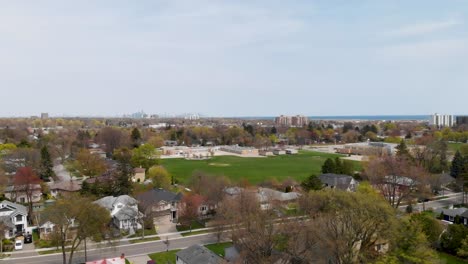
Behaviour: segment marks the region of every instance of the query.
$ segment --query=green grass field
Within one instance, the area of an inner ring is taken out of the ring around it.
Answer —
[[[450,142],[452,143],[448,143],[448,148],[449,152],[450,152],[454,154],[458,149],[459,151],[461,147],[465,145],[465,146],[468,145],[467,143],[456,143]]]
[[[290,177],[300,182],[312,174],[320,174],[322,164],[328,157],[335,158],[343,155],[306,151],[302,151],[297,155],[287,155],[271,157],[253,158],[247,158],[232,156],[218,156],[208,160],[163,159],[162,164],[180,183],[187,183],[193,173],[198,170],[215,175],[223,175],[229,177],[233,182],[237,182],[242,179],[246,179],[252,184],[256,184],[269,179],[274,179],[281,181]],[[355,170],[360,170],[361,167],[359,162],[355,162]]]

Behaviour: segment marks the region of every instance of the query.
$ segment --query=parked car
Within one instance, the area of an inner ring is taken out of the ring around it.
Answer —
[[[33,240],[32,238],[32,234],[28,234],[24,236],[24,242],[25,244],[30,243],[34,242],[31,240]]]
[[[23,241],[21,240],[15,240],[15,250],[22,250],[23,248]]]

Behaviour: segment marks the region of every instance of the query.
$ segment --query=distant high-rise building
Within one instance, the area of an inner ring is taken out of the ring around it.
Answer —
[[[432,125],[439,127],[450,127],[454,126],[455,122],[454,121],[454,116],[452,115],[445,115],[434,113],[436,114],[431,115],[429,124]]]
[[[41,113],[41,119],[48,119],[49,118],[49,114],[47,113]]]
[[[468,125],[468,116],[456,116],[456,124],[459,125]]]
[[[280,116],[275,118],[275,124],[279,126],[285,126],[302,127],[308,124],[308,118],[305,116],[300,115],[292,116],[286,116],[282,115]]]

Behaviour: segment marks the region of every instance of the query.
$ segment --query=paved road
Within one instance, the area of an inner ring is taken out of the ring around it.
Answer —
[[[461,203],[462,195],[461,193],[456,193],[452,194],[449,194],[451,195],[447,198],[442,199],[433,201],[426,202],[424,205],[426,210],[430,208],[435,209]],[[413,205],[413,210],[418,211],[422,211],[423,209],[423,203],[419,203],[415,205]],[[400,206],[399,209],[404,210],[406,207],[406,205],[402,206]]]
[[[166,251],[166,245],[161,241],[156,241],[152,242],[148,242],[135,244],[130,244],[112,247],[105,247],[94,249],[88,249],[88,261],[97,260],[104,258],[119,257],[123,252],[128,257],[132,256],[145,255],[150,253]],[[218,242],[214,234],[209,233],[207,234],[202,234],[184,237],[180,238],[170,239],[169,250],[188,247],[194,244],[209,244]],[[0,261],[0,263],[11,263],[34,264],[46,263],[55,264],[62,264],[62,254],[50,254],[48,255],[43,255],[31,257],[32,256],[24,257],[18,257],[16,256]],[[74,257],[73,263],[84,263],[84,252],[78,252]]]
[[[71,177],[70,173],[68,172],[62,164],[58,164],[54,166],[53,169],[56,175],[59,179],[59,181],[70,181]]]

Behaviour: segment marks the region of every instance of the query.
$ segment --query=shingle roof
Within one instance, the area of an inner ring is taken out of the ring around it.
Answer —
[[[438,212],[443,212],[444,215],[455,217],[457,215],[461,216],[465,213],[468,213],[468,209],[463,207],[459,208],[449,209],[436,209],[435,212],[440,213]]]
[[[72,192],[81,190],[81,183],[76,181],[62,181],[58,182],[54,182],[50,187],[51,190],[55,190],[54,189]]]
[[[176,256],[181,259],[187,264],[214,264],[223,263],[224,261],[223,259],[205,247],[200,245],[193,245],[176,253]]]
[[[124,204],[125,205],[134,205],[138,203],[137,200],[127,195],[122,195],[117,197],[111,196],[107,196],[100,199],[94,202],[95,203],[109,210],[112,210],[115,204],[120,203]]]
[[[169,203],[174,201],[175,202],[179,202],[182,198],[182,193],[178,193],[176,194],[172,192],[162,189],[153,189],[138,195],[136,197],[140,203],[144,206],[146,206],[159,203],[160,201],[164,201]]]
[[[328,174],[323,174],[319,176],[320,181],[324,184],[328,186],[334,186],[334,187],[339,189],[346,190],[350,187],[350,185],[353,180],[352,176],[346,175],[338,174],[326,173]]]

